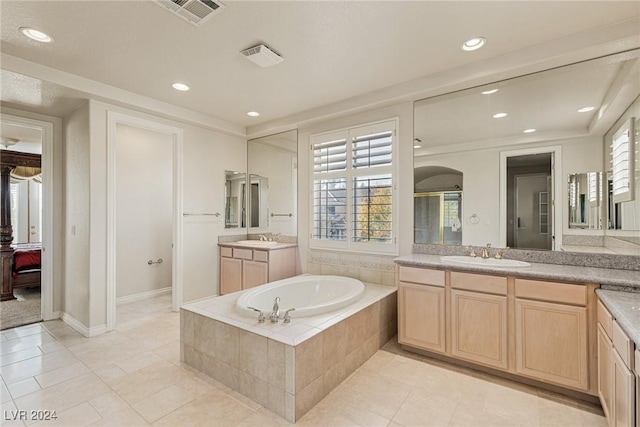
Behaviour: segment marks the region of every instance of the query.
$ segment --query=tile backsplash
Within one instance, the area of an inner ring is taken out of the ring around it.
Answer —
[[[307,272],[311,274],[334,275],[346,276],[358,279],[364,282],[387,285],[391,286],[395,285],[395,265],[394,261],[395,256],[390,256],[363,254],[358,254],[332,251],[322,250],[309,250],[307,260]]]

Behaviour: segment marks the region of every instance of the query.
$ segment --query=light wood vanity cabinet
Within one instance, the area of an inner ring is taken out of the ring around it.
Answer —
[[[515,279],[515,331],[516,353],[516,373],[586,391],[589,391],[587,317],[587,286],[520,279]]]
[[[399,318],[399,335],[398,339],[400,343],[420,348],[445,353],[445,278],[444,271],[419,269],[410,267],[403,267],[399,273],[400,285],[398,291],[399,312],[403,313]]]
[[[638,374],[633,372],[634,366],[637,372],[640,356],[637,349],[634,355],[634,343],[629,339],[616,321],[599,300],[597,304],[598,336],[598,395],[610,427],[630,427],[637,426],[640,421],[638,417]]]
[[[508,368],[507,323],[507,277],[489,276],[481,276],[474,274],[451,272],[451,352],[453,356],[506,370]]]
[[[283,248],[259,249],[240,247],[220,246],[220,294],[222,295],[246,289],[270,282],[294,276],[296,272],[296,248],[291,246]]]
[[[399,266],[398,274],[399,316],[399,342],[411,348],[441,353],[452,358],[462,360],[546,383],[596,395],[596,352],[598,347],[596,338],[595,285],[570,284],[495,275]]]

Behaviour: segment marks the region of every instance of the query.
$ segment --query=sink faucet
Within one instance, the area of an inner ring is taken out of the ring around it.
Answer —
[[[489,253],[491,245],[492,244],[488,243],[487,246],[482,248],[481,251],[481,255],[482,259],[486,259],[490,258],[490,254]]]
[[[271,323],[277,323],[279,319],[280,313],[279,307],[280,297],[276,297],[275,300],[273,307],[273,310],[270,316],[270,319]]]
[[[259,236],[259,240],[262,241],[266,241],[268,240],[266,236],[262,234],[260,235]]]

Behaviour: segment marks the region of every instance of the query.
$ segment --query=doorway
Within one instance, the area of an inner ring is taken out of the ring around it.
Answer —
[[[144,299],[165,293],[171,293],[171,307],[175,312],[182,303],[182,129],[118,113],[109,112],[107,146],[108,161],[107,172],[107,330],[114,330],[116,323],[116,304]]]
[[[561,237],[555,231],[555,224],[562,213],[560,207],[555,204],[555,194],[561,194],[561,180],[558,176],[560,172],[555,166],[559,161],[561,154],[560,147],[543,147],[545,148],[530,149],[506,152],[501,153],[500,197],[501,211],[500,237],[501,245],[519,249],[546,250],[553,250],[561,246]]]
[[[59,315],[53,312],[53,189],[53,145],[54,123],[7,114],[1,114],[0,119],[4,147],[13,151],[39,156],[40,172],[36,174],[35,170],[13,171],[14,177],[7,180],[9,197],[9,209],[13,231],[12,247],[16,249],[15,244],[20,243],[22,252],[37,252],[39,261],[36,269],[24,269],[24,281],[21,273],[15,280],[22,285],[13,288],[13,294],[17,299],[2,302],[2,328],[12,327],[44,320],[50,320]],[[18,307],[15,311],[7,305],[29,305],[28,311]],[[16,315],[9,323],[4,317],[14,311]]]

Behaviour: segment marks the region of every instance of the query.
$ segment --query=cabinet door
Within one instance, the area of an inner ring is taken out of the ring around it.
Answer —
[[[265,262],[251,261],[244,260],[242,270],[243,272],[242,289],[246,289],[250,288],[267,283],[268,279],[268,263]]]
[[[220,260],[220,294],[223,295],[242,290],[242,260],[240,259],[221,257]]]
[[[399,308],[399,342],[421,349],[445,352],[445,289],[440,287],[412,284],[400,282],[398,300]]]
[[[451,306],[452,352],[453,356],[503,369],[508,369],[507,324],[507,297],[457,290],[453,289],[451,293]]]
[[[635,418],[635,376],[627,367],[618,353],[615,349],[612,353],[612,366],[613,418],[614,421],[611,427],[633,427]]]
[[[607,418],[611,423],[612,375],[612,343],[610,340],[601,324],[598,324],[597,337],[598,379],[598,394],[604,413]]]
[[[546,381],[587,391],[589,387],[587,359],[588,350],[587,337],[587,309],[583,307],[516,299],[515,305],[516,313],[516,372],[523,375]]]

